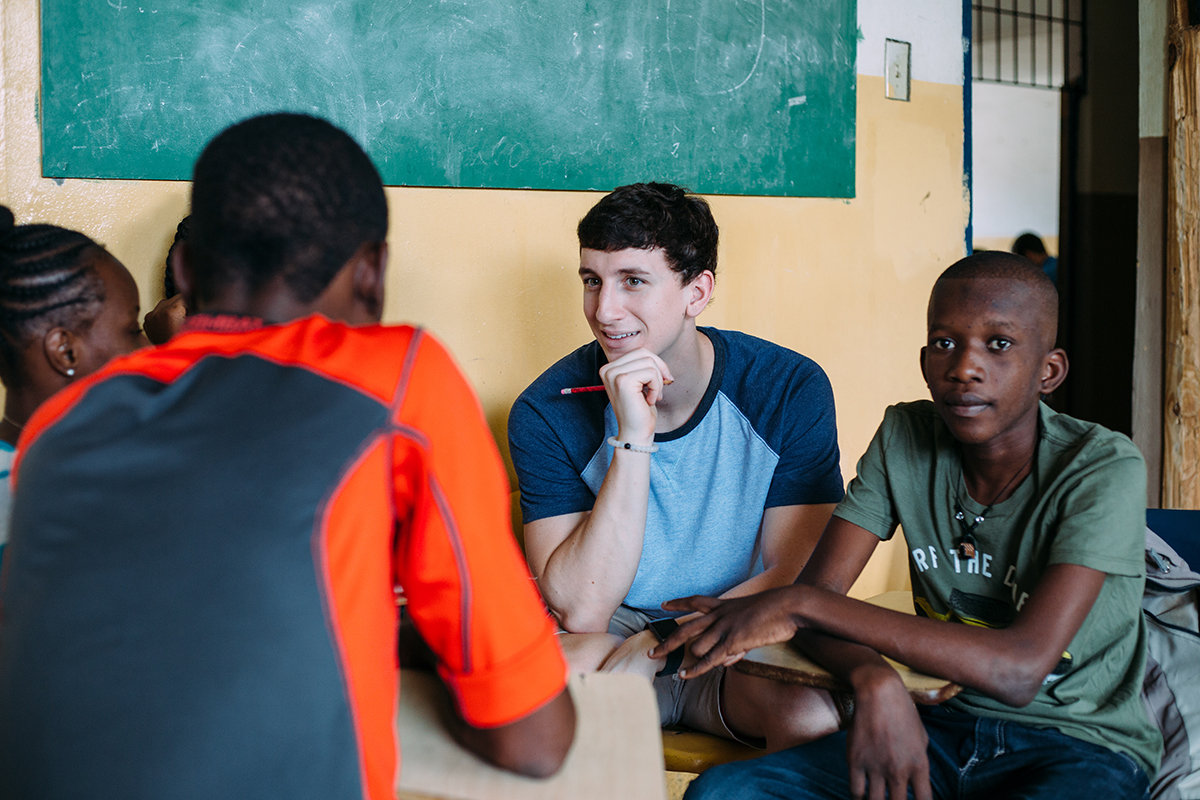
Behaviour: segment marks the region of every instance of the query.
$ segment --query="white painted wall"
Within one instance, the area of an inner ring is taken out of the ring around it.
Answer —
[[[977,82],[972,85],[973,193],[974,234],[978,238],[1014,238],[1023,231],[1031,230],[1044,237],[1058,237],[1061,94],[1057,91]]]
[[[912,46],[912,80],[961,85],[963,79],[962,0],[859,0],[857,8],[858,25],[862,37],[858,43],[857,74],[880,77],[884,75],[884,43],[887,38],[909,42]]]

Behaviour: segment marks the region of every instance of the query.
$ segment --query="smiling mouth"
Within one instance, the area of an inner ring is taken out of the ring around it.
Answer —
[[[637,332],[632,332],[630,333],[618,334],[614,334],[604,333],[604,336],[608,339],[612,341],[618,341],[626,339],[635,336]]]

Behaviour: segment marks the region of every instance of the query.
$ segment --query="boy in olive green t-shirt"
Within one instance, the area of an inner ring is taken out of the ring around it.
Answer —
[[[737,600],[691,598],[666,604],[667,609],[708,611],[666,640],[652,655],[689,641],[699,660],[684,677],[736,661],[755,646],[789,640],[853,686],[856,709],[847,730],[797,748],[709,770],[692,784],[687,797],[884,797],[995,798],[1144,797],[1161,755],[1161,738],[1143,708],[1139,693],[1146,660],[1142,612],[1145,467],[1140,455],[1127,437],[1052,411],[1038,401],[1061,384],[1067,373],[1066,355],[1054,346],[1058,294],[1044,273],[1022,257],[990,252],[966,258],[944,271],[932,291],[922,369],[933,400],[892,406],[858,467],[858,473],[796,585]],[[917,617],[904,615],[843,597],[880,540],[890,538],[899,524],[905,530]],[[964,686],[961,695],[941,706],[918,710],[881,654]]]

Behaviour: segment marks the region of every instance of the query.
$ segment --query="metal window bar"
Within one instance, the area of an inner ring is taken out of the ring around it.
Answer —
[[[974,59],[972,80],[977,81],[1054,89],[1070,86],[1083,87],[1085,61],[1083,50],[1084,43],[1086,0],[974,0],[972,7],[972,47]]]

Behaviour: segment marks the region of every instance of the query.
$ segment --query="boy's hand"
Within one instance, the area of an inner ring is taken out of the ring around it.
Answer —
[[[806,587],[788,586],[767,591],[747,597],[722,600],[700,596],[672,600],[662,605],[668,611],[700,611],[703,615],[682,625],[665,640],[648,653],[651,658],[662,657],[677,647],[690,643],[691,653],[699,659],[695,664],[679,673],[682,678],[694,678],[720,666],[728,666],[740,660],[752,649],[769,644],[789,641],[800,627],[798,617],[792,613],[792,606]]]
[[[907,691],[893,670],[888,667],[881,677],[868,681],[866,685],[855,681],[855,712],[847,736],[847,756],[851,796],[856,799],[884,800],[885,796],[893,798],[907,798],[908,787],[912,788],[914,800],[932,800],[927,750],[928,740],[926,731]]]
[[[666,364],[658,356],[643,348],[639,348],[607,364],[600,369],[599,375],[605,387],[617,419],[619,440],[639,445],[652,444],[657,418],[656,404],[661,397],[664,384],[672,382],[673,378]]]
[[[165,298],[157,303],[154,309],[146,314],[143,325],[147,339],[153,344],[157,345],[165,343],[179,331],[184,323],[187,311],[181,294],[177,294],[169,298]]]

